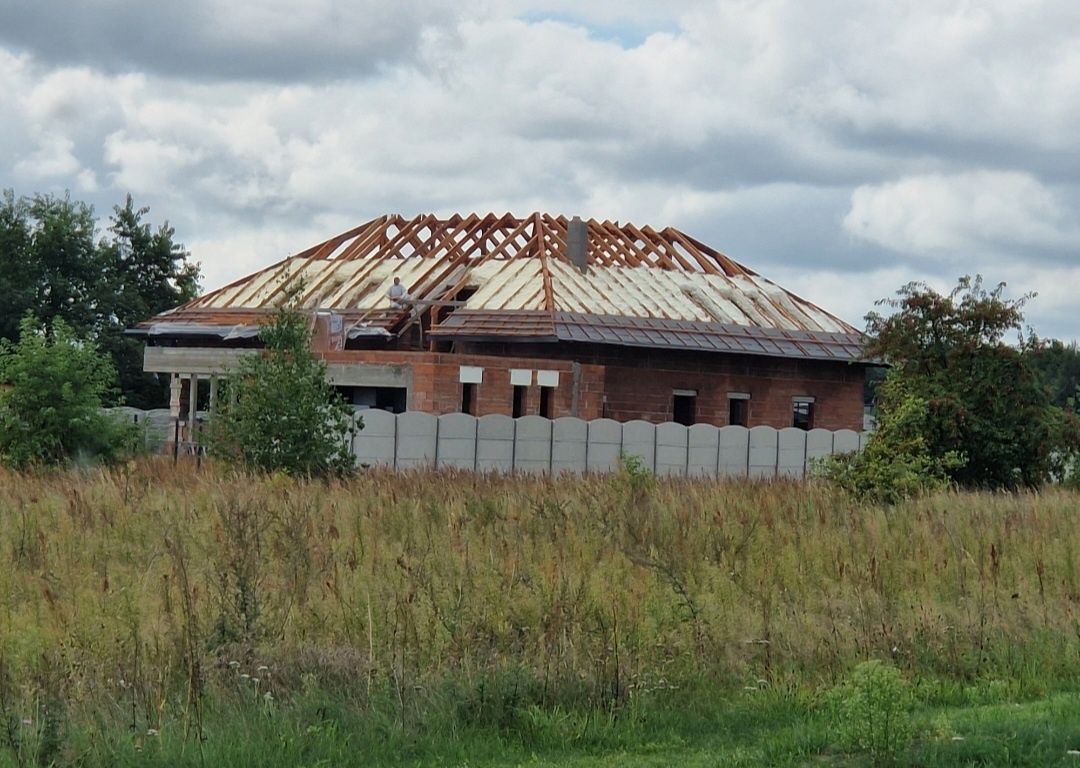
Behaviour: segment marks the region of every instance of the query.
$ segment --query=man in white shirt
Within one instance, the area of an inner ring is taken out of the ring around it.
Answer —
[[[409,297],[406,288],[401,282],[399,277],[395,276],[393,284],[387,292],[386,296],[390,300],[392,307],[400,309],[406,307]]]

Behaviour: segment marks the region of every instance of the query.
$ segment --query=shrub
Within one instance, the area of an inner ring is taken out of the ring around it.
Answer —
[[[894,666],[872,659],[856,666],[848,680],[830,692],[829,698],[835,721],[837,738],[843,748],[868,754],[874,765],[894,765],[911,745],[914,734],[911,712],[914,699],[909,685]]]
[[[239,367],[223,385],[216,412],[211,417],[207,439],[212,454],[250,470],[305,476],[342,475],[353,468],[350,438],[354,430],[362,427],[362,420],[354,423],[351,409],[327,381],[325,364],[315,358],[310,351],[311,333],[307,319],[295,311],[287,309],[278,313],[259,333],[266,349],[243,357]]]
[[[928,429],[929,410],[925,399],[913,393],[904,378],[893,372],[877,387],[881,407],[878,427],[862,452],[828,456],[818,466],[818,473],[859,500],[892,504],[912,496],[941,489],[948,484],[950,471],[964,464],[964,456],[955,452],[936,455],[930,451],[925,435]]]
[[[51,329],[42,328],[28,316],[21,322],[19,342],[0,340],[0,462],[18,469],[34,466],[55,466],[75,460],[98,460],[111,463],[127,458],[137,450],[139,434],[134,426],[122,423],[100,410],[103,398],[112,391],[116,375],[109,358],[101,355],[92,343],[78,338],[63,320],[55,319]]]

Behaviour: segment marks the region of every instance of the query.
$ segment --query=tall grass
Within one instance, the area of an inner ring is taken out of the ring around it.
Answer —
[[[817,485],[652,480],[631,474],[581,478],[486,477],[472,474],[370,472],[348,482],[328,484],[233,475],[214,468],[148,461],[111,471],[33,475],[0,473],[0,744],[29,760],[98,743],[122,725],[141,742],[166,730],[193,754],[214,735],[212,712],[231,707],[254,715],[328,696],[385,735],[432,727],[434,711],[450,731],[467,722],[518,734],[588,731],[589,717],[615,717],[645,703],[760,688],[791,689],[832,685],[860,660],[885,657],[924,685],[926,698],[946,699],[970,684],[994,679],[1029,693],[1080,683],[1080,494],[1054,490],[1022,495],[940,494],[893,508],[859,506]]]

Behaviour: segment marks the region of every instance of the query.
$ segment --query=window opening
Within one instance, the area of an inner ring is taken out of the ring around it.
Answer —
[[[351,406],[357,409],[374,408],[388,411],[396,414],[405,412],[407,399],[407,387],[391,387],[347,386],[336,388]]]
[[[463,383],[461,394],[461,412],[465,414],[476,415],[475,409],[476,407],[476,383]]]
[[[527,396],[527,387],[518,385],[513,387],[513,407],[512,414],[515,419],[525,415],[525,408]]]
[[[553,389],[549,387],[541,387],[540,392],[539,415],[549,419],[553,418],[552,412],[553,396]]]
[[[793,427],[808,431],[813,428],[814,416],[814,402],[805,400],[797,400],[793,402]]]
[[[748,423],[749,400],[741,398],[729,398],[729,425],[741,426],[746,427]]]
[[[696,419],[696,392],[691,390],[676,390],[673,394],[673,421],[686,426],[690,426],[694,424]]]

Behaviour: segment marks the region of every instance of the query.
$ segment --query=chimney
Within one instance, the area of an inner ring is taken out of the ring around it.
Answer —
[[[568,224],[567,235],[568,253],[569,259],[582,273],[586,273],[588,269],[586,250],[587,242],[587,226],[577,215]]]

